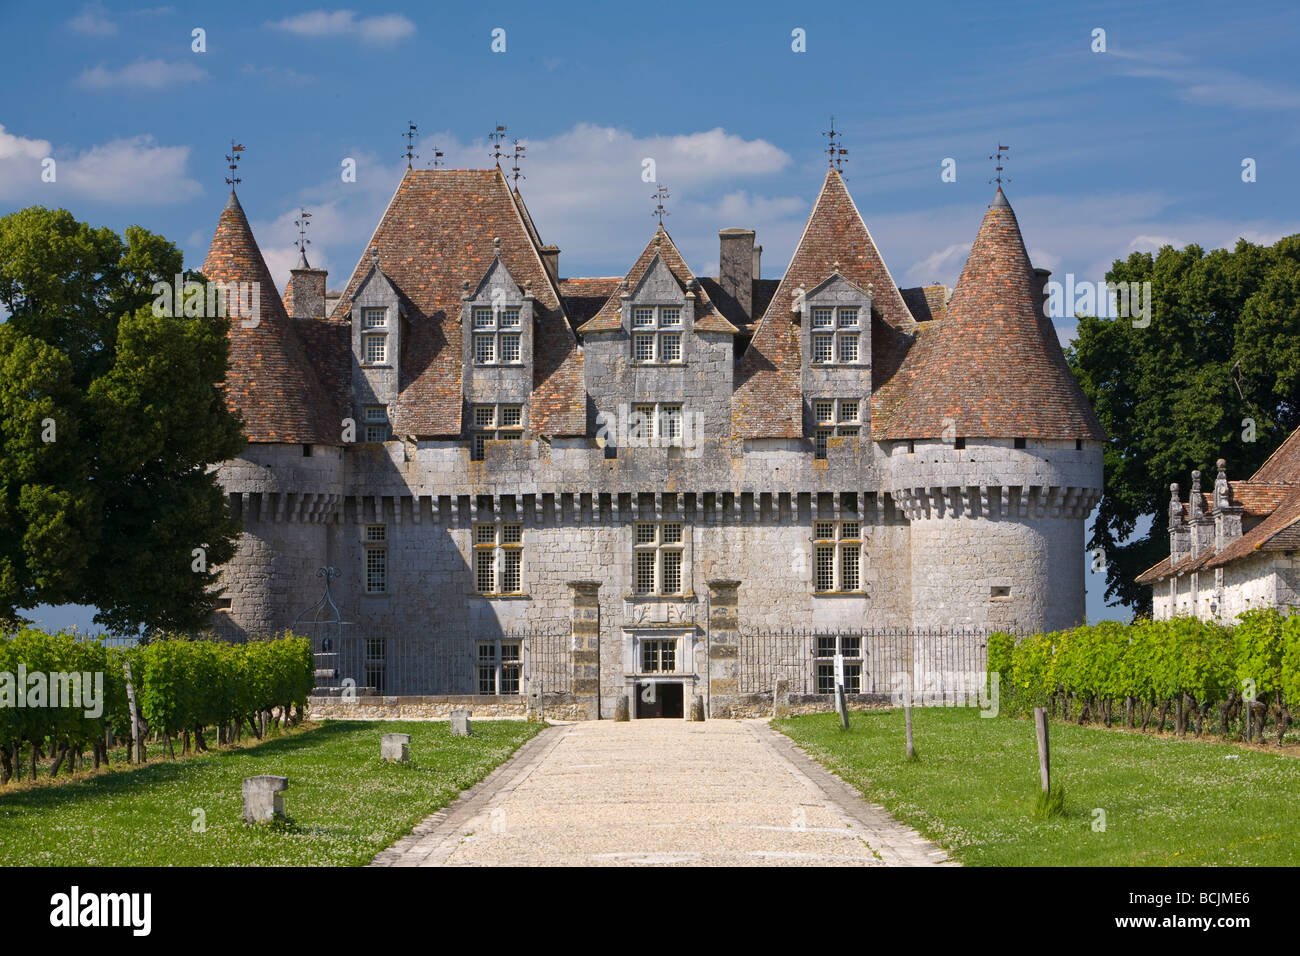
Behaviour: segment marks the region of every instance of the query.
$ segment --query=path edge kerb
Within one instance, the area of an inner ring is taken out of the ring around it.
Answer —
[[[567,725],[550,725],[526,742],[508,759],[475,785],[461,792],[456,800],[417,823],[408,834],[377,854],[367,865],[371,867],[410,866],[433,862],[428,858],[434,855],[477,814],[500,792],[512,790],[549,754],[571,728]],[[457,841],[446,849],[445,857],[455,846]]]
[[[867,801],[859,790],[812,758],[789,737],[772,728],[767,720],[745,721],[765,745],[826,795],[837,810],[865,831],[872,832],[876,837],[868,843],[880,854],[885,863],[892,866],[961,866],[947,852],[892,816],[884,807]],[[878,842],[882,834],[885,838],[884,843]]]

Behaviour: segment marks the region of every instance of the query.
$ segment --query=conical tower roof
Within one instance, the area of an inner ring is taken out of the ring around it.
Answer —
[[[342,427],[335,407],[322,387],[279,296],[236,194],[233,190],[221,215],[202,270],[209,283],[246,283],[244,295],[228,297],[230,320],[230,367],[224,384],[228,405],[243,416],[247,438],[253,443],[302,443],[339,444]],[[237,305],[239,299],[256,302],[256,325],[246,327],[254,318]]]
[[[1073,439],[1105,440],[1096,415],[1070,371],[1052,323],[1038,307],[1034,276],[1015,214],[1000,187],[988,209],[943,319],[919,336],[900,369],[899,380],[907,386],[880,438],[888,439],[958,437]]]

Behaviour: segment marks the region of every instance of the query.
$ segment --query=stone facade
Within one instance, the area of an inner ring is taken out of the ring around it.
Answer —
[[[316,698],[313,713],[370,717],[445,716],[460,703],[482,717],[532,713],[529,680],[540,681],[537,661],[516,672],[512,636],[529,630],[561,638],[564,674],[548,673],[546,716],[611,718],[624,700],[632,716],[650,707],[688,713],[703,698],[712,717],[772,708],[772,695],[739,695],[737,654],[748,630],[965,627],[1059,628],[1083,620],[1084,522],[1101,491],[1101,443],[1097,434],[1068,425],[1046,438],[1040,425],[989,437],[918,432],[892,439],[876,428],[876,395],[919,330],[891,325],[906,307],[875,252],[866,275],[851,243],[871,241],[834,172],[828,180],[848,225],[812,222],[803,243],[845,233],[842,257],[817,271],[805,247],[795,254],[802,275],[789,302],[773,298],[748,349],[760,279],[745,269],[757,259],[752,231],[723,230],[724,282],[696,280],[661,227],[625,279],[558,280],[558,250],[506,231],[507,210],[494,213],[497,236],[473,236],[472,266],[449,258],[442,268],[464,270],[458,294],[426,302],[409,257],[391,255],[382,227],[331,318],[301,315],[300,307],[330,300],[312,274],[295,275],[294,322],[312,326],[309,342],[343,343],[317,367],[322,381],[333,384],[341,436],[352,421],[353,440],[292,444],[262,436],[217,473],[244,528],[237,558],[221,572],[226,607],[214,627],[236,638],[284,629],[320,595],[319,567],[341,570],[333,595],[357,638],[403,637],[449,663],[432,679],[390,668],[380,693],[352,701]],[[791,308],[799,309],[763,390],[783,380],[793,396],[792,417],[772,417],[735,401],[741,374]],[[576,352],[564,350],[554,303],[575,314],[583,307],[564,287],[605,289],[604,305],[577,328]],[[475,440],[479,407],[519,408],[518,432]],[[555,391],[572,369],[586,429],[541,424],[571,419]],[[475,338],[517,328],[519,344],[487,348]],[[438,424],[431,409],[455,408],[447,389],[458,391],[461,409]],[[365,431],[370,408],[383,410],[383,435]],[[403,186],[437,189],[439,170]],[[381,362],[365,339],[385,336]]]

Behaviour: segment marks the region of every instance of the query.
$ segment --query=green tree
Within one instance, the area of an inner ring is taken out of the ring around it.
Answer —
[[[181,253],[173,243],[134,225],[123,236],[76,221],[68,211],[32,207],[0,218],[0,303],[9,314],[0,333],[0,619],[40,603],[78,602],[98,606],[97,622],[114,629],[192,628],[202,624],[213,606],[214,567],[232,558],[239,525],[227,514],[221,489],[208,466],[235,456],[245,444],[239,420],[228,410],[221,392],[228,362],[227,319],[220,317],[174,318],[154,315],[154,284],[183,273]]]
[[[1136,576],[1168,554],[1169,483],[1179,482],[1185,500],[1191,470],[1205,473],[1204,490],[1212,488],[1216,458],[1226,458],[1232,479],[1248,478],[1300,422],[1300,236],[1292,236],[1266,247],[1239,240],[1235,249],[1206,252],[1194,244],[1180,250],[1166,245],[1156,255],[1137,253],[1113,263],[1107,281],[1152,283],[1150,324],[1136,327],[1132,318],[1079,317],[1077,338],[1067,353],[1070,365],[1111,439],[1104,452],[1105,488],[1088,547],[1106,550],[1108,596],[1144,615],[1152,609],[1149,589],[1133,583]],[[1153,519],[1145,536],[1133,537],[1144,516]]]

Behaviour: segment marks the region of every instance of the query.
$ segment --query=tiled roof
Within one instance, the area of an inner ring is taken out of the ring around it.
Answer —
[[[318,319],[293,319],[293,324],[303,344],[307,357],[330,400],[331,421],[340,422],[338,429],[341,433],[341,421],[352,402],[351,381],[352,358],[351,345],[351,327],[349,322]]]
[[[1078,438],[1104,441],[1104,430],[1068,367],[1052,322],[1036,307],[1035,280],[1014,212],[999,188],[988,210],[936,335],[924,337],[904,361],[906,394],[890,399],[896,410],[878,435],[885,439],[939,438],[950,425],[962,437]]]
[[[1251,478],[1251,482],[1264,482],[1290,484],[1300,484],[1300,429],[1295,429]]]
[[[408,169],[344,291],[335,314],[346,315],[359,285],[371,268],[369,246],[377,246],[383,271],[403,293],[409,314],[399,376],[400,392],[392,420],[396,432],[420,436],[458,435],[461,430],[462,396],[461,376],[462,350],[460,318],[462,282],[476,286],[494,259],[493,238],[501,238],[501,259],[520,286],[527,285],[534,297],[534,380],[529,413],[529,431],[546,435],[585,434],[586,427],[581,353],[564,313],[557,289],[545,268],[520,207],[499,168],[490,170]]]
[[[801,359],[798,317],[793,310],[794,294],[800,285],[810,291],[836,271],[862,289],[872,286],[872,343],[873,389],[879,388],[898,367],[907,345],[907,337],[896,333],[910,331],[915,323],[838,171],[829,170],[786,273],[770,300],[739,365],[733,405],[733,433],[739,437],[800,437],[803,431],[800,393]]]
[[[658,255],[681,287],[686,288],[695,278],[666,230],[660,224],[655,234],[624,277],[630,290],[635,288]],[[738,329],[718,312],[702,283],[696,293],[694,330],[736,333]],[[586,333],[618,330],[622,323],[622,301],[617,285],[598,312],[578,329],[580,333]]]
[[[559,285],[565,311],[570,321],[575,327],[579,327],[594,316],[617,290],[623,278],[619,277],[576,278],[561,279]]]
[[[224,384],[228,406],[242,414],[249,442],[340,444],[342,428],[335,414],[336,407],[320,384],[294,326],[289,319],[234,191],[222,212],[203,267],[204,276],[211,282],[257,282],[259,323],[253,328],[244,328],[244,317],[232,314],[230,333],[230,367]]]
[[[943,318],[946,312],[948,290],[942,285],[932,285],[930,286],[901,289],[900,293],[914,318],[919,322]]]
[[[1271,514],[1295,489],[1288,485],[1255,482],[1256,481],[1229,481],[1230,493],[1229,499],[1232,505],[1242,507],[1246,515],[1256,517]],[[1202,492],[1202,514],[1208,514],[1213,508],[1213,492]],[[1187,502],[1182,503],[1184,519],[1190,518],[1190,510]]]

